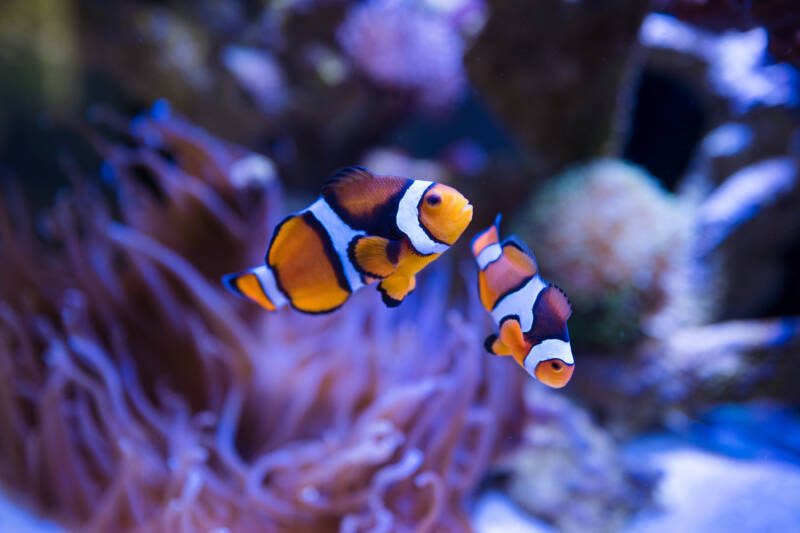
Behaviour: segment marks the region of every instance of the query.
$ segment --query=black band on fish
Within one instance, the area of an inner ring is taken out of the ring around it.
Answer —
[[[353,292],[345,274],[341,258],[334,248],[331,238],[324,226],[320,222],[311,212],[307,212],[301,215],[306,223],[317,233],[323,244],[324,252],[335,272],[339,286],[346,291]]]
[[[401,199],[414,180],[396,177],[376,176],[367,169],[359,166],[342,169],[329,179],[323,190],[322,196],[339,218],[346,224],[355,230],[364,232],[371,235],[381,235],[393,240],[401,238],[403,234],[398,227],[396,221],[396,215]],[[350,186],[359,181],[366,181],[368,187],[383,187],[387,197],[367,211],[356,213],[342,202],[341,196],[343,192],[340,188]],[[351,184],[345,181],[351,179]]]
[[[289,215],[278,223],[274,230],[265,254],[264,262],[273,272],[276,286],[279,292],[291,303],[291,296],[281,284],[277,270],[275,269],[275,265],[269,262],[269,256],[276,238],[280,233],[282,226],[292,219],[296,215]]]
[[[402,300],[398,300],[393,298],[389,296],[385,289],[379,284],[377,287],[378,292],[381,294],[382,300],[386,306],[391,308],[398,307],[402,302]],[[406,296],[412,292],[411,290]]]
[[[567,326],[567,318],[555,311],[552,298],[555,296],[560,298],[563,293],[562,291],[550,283],[546,288],[539,293],[533,306],[533,314],[535,318],[533,325],[530,331],[523,334],[527,340],[535,345],[547,339],[554,339],[569,342],[569,336]],[[563,298],[567,298],[564,294]]]
[[[497,334],[491,334],[486,338],[484,342],[484,346],[485,350],[489,353],[494,354],[492,347],[493,345],[497,340],[499,338]]]

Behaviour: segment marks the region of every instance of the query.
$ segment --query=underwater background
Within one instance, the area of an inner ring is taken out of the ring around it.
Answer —
[[[364,0],[2,0],[0,15],[0,531],[163,532],[787,532],[800,530],[800,4],[791,0]],[[335,169],[358,163],[385,174],[437,180],[461,190],[475,206],[473,223],[453,249],[421,274],[418,288],[398,309],[387,309],[374,289],[363,289],[335,313],[310,317],[288,309],[270,314],[225,292],[219,277],[260,263],[275,224],[314,199]],[[510,360],[486,354],[482,341],[494,328],[478,299],[469,239],[503,212],[503,233],[514,232],[535,251],[543,275],[570,294],[575,376],[564,390],[546,389]]]

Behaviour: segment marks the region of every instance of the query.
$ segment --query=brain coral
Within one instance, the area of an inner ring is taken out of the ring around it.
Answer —
[[[639,167],[618,160],[603,159],[573,168],[554,178],[537,192],[517,222],[518,230],[541,252],[537,257],[543,270],[559,283],[576,303],[576,322],[582,322],[580,314],[592,312],[592,338],[600,341],[605,333],[613,336],[605,341],[613,344],[641,325],[637,319],[655,313],[672,303],[670,298],[687,291],[680,284],[684,283],[691,263],[691,226],[695,214],[691,205],[661,188],[656,180]]]

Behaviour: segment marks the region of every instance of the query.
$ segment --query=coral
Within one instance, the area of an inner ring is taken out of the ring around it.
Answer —
[[[530,387],[525,400],[532,415],[524,430],[523,445],[500,461],[501,468],[509,470],[508,491],[512,498],[528,511],[556,525],[559,531],[617,531],[633,512],[647,506],[658,477],[656,472],[643,464],[627,464],[606,432],[593,423],[588,415],[573,404],[565,397],[539,387]]]
[[[635,339],[642,324],[637,322],[641,317],[654,314],[668,306],[676,296],[676,271],[686,266],[691,251],[690,228],[694,215],[692,206],[662,189],[658,183],[641,168],[616,160],[601,160],[567,171],[542,187],[535,195],[517,224],[521,234],[530,240],[534,250],[546,251],[537,256],[542,270],[558,281],[575,302],[576,314],[570,328],[580,337],[582,328],[591,330],[585,336],[608,346]],[[700,317],[682,316],[683,323],[698,323]],[[696,314],[700,309],[688,309]]]
[[[695,197],[699,224],[696,234],[698,253],[709,255],[702,260],[719,261],[725,273],[716,276],[718,320],[763,317],[784,313],[797,313],[790,304],[774,304],[777,300],[792,302],[797,291],[789,272],[795,269],[792,249],[797,247],[797,229],[800,223],[800,213],[791,206],[796,204],[800,190],[796,185],[797,149],[792,140],[798,138],[797,108],[800,98],[797,69],[786,63],[775,63],[767,52],[764,29],[741,26],[745,31],[728,30],[719,35],[666,15],[656,13],[646,16],[640,32],[640,40],[646,48],[646,69],[655,75],[669,79],[689,96],[701,115],[698,134],[706,137],[697,145],[686,175],[676,178],[676,189]],[[648,128],[655,133],[650,141],[665,148],[660,158],[672,157],[668,144],[659,142],[673,117],[665,116],[662,122],[651,123]],[[662,94],[663,105],[668,108],[668,94]],[[662,106],[660,101],[648,104]],[[707,7],[715,9],[713,1]]]
[[[715,31],[727,30],[733,27],[741,29],[750,29],[754,27],[764,27],[769,37],[769,53],[782,61],[790,61],[800,68],[800,35],[797,30],[800,25],[800,10],[793,0],[763,0],[759,2],[734,2],[723,0],[705,0],[701,2],[693,0],[657,0],[653,6],[658,10],[668,13],[688,22]]]
[[[573,388],[593,409],[602,414],[613,431],[628,435],[632,429],[664,420],[671,408],[697,409],[711,401],[727,398],[745,399],[764,387],[784,396],[794,394],[781,384],[781,374],[797,372],[790,355],[800,336],[797,317],[726,321],[731,308],[720,304],[727,291],[752,299],[761,294],[766,277],[740,276],[739,264],[758,265],[757,260],[731,260],[738,236],[763,222],[765,214],[775,211],[784,221],[769,235],[759,232],[761,242],[785,241],[797,225],[797,214],[788,207],[797,193],[795,164],[791,158],[769,159],[735,173],[712,191],[688,185],[681,196],[665,191],[645,171],[620,161],[601,160],[571,169],[541,188],[517,223],[519,231],[539,252],[540,267],[569,292],[576,310],[569,324],[577,350],[583,353]],[[768,360],[758,355],[765,351],[773,354]]]
[[[712,250],[740,225],[752,217],[752,213],[759,211],[781,199],[795,188],[798,171],[792,158],[784,157],[763,161],[740,170],[732,175],[705,199],[698,221],[704,239],[698,243],[700,253]]]
[[[464,42],[456,27],[444,17],[425,7],[423,3],[412,0],[369,0],[352,6],[347,17],[337,31],[338,39],[342,47],[359,69],[366,73],[373,82],[382,87],[401,89],[415,93],[427,104],[438,106],[451,103],[460,96],[464,89],[464,74],[462,64]]]
[[[482,0],[443,3],[416,1],[381,6],[412,18],[402,20],[378,18],[371,26],[357,25],[341,40],[338,29],[354,20],[355,14],[375,9],[374,5],[340,0],[271,2],[213,1],[159,3],[131,1],[113,5],[95,0],[70,0],[80,13],[80,38],[77,42],[75,75],[88,77],[90,90],[101,83],[99,98],[92,92],[83,103],[72,103],[72,111],[79,114],[89,102],[104,101],[125,109],[161,98],[168,98],[175,107],[201,125],[270,156],[279,168],[282,177],[295,188],[315,189],[331,170],[357,162],[366,151],[379,144],[398,123],[417,110],[443,112],[457,102],[465,87],[462,60],[463,49],[486,17]],[[384,46],[371,42],[378,27],[404,33]],[[375,69],[402,73],[397,83],[372,76]],[[425,27],[415,35],[408,22],[418,20]],[[369,68],[360,59],[369,58]],[[49,87],[52,83],[34,80]]]
[[[728,99],[737,113],[741,114],[756,105],[771,106],[784,105],[797,106],[798,100],[796,88],[798,77],[796,69],[787,64],[769,64],[766,57],[767,35],[762,27],[743,32],[730,31],[720,36],[700,30],[669,16],[653,13],[645,18],[640,31],[640,42],[649,47],[672,49],[695,57],[709,64],[708,80],[718,94]]]
[[[0,429],[0,476],[4,484],[48,514],[81,531],[470,531],[463,505],[497,454],[513,444],[521,405],[521,376],[508,362],[485,357],[479,340],[486,315],[473,297],[459,312],[447,308],[448,279],[433,272],[417,291],[426,294],[395,311],[386,310],[374,294],[360,293],[337,314],[309,318],[289,311],[264,316],[224,294],[216,272],[247,266],[253,249],[262,250],[267,222],[281,206],[271,180],[234,178],[239,162],[255,155],[215,138],[157,107],[155,112],[132,121],[124,148],[100,135],[89,135],[107,161],[107,175],[118,192],[114,209],[70,166],[74,184],[35,231],[12,189],[0,205]],[[96,109],[94,121],[119,134],[118,116]],[[243,168],[268,169],[262,161]]]

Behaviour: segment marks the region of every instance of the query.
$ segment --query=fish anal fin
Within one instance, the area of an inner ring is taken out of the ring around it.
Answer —
[[[409,294],[413,291],[416,286],[416,281],[414,276],[410,277],[398,274],[393,274],[380,282],[377,288],[381,294],[384,302],[388,307],[397,307],[405,298]]]
[[[511,355],[511,351],[499,338],[497,334],[490,334],[486,339],[484,343],[485,349],[490,353],[500,356]]]
[[[396,268],[400,243],[382,237],[372,236],[360,236],[353,239],[348,248],[348,255],[355,268],[362,274],[370,278],[384,279],[392,275]]]

